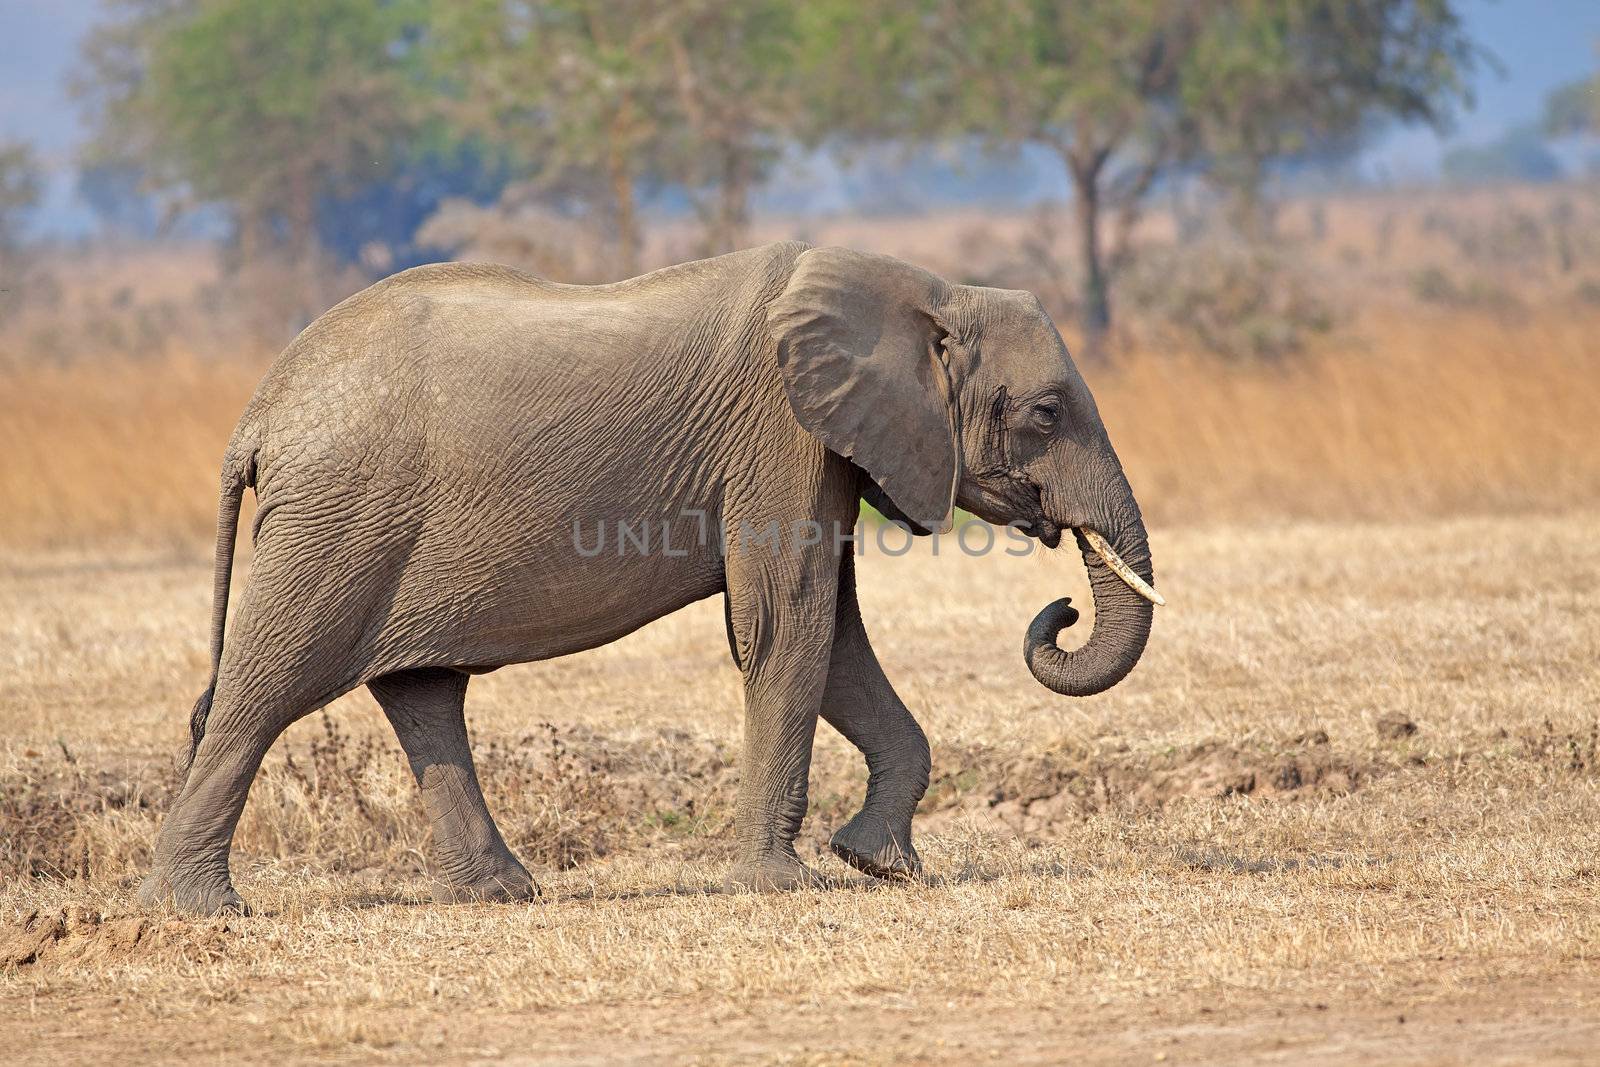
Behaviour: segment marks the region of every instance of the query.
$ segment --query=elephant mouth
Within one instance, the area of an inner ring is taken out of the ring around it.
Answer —
[[[1081,524],[1070,526],[1082,536],[1083,540],[1112,572],[1137,594],[1154,605],[1164,606],[1166,602],[1163,596],[1136,573],[1117,553],[1108,539],[1094,528]],[[1029,535],[1035,537],[1048,548],[1054,549],[1059,546],[1065,527],[1048,518],[1044,510],[1042,488],[1033,484],[1032,516],[1021,528]]]
[[[1042,488],[1036,484],[1029,482],[1027,486],[1030,498],[1027,504],[1028,520],[1020,526],[1024,533],[1036,538],[1048,548],[1053,549],[1058,548],[1065,528],[1048,517],[1044,508]]]
[[[1063,528],[1047,519],[1041,518],[1036,518],[1023,525],[1021,529],[1027,534],[1036,538],[1048,548],[1053,549],[1058,547],[1062,538]]]

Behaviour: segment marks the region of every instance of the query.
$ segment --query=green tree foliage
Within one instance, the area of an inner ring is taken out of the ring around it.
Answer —
[[[702,223],[704,252],[720,252],[745,241],[749,199],[788,145],[883,141],[1042,146],[1060,158],[1071,183],[1082,271],[1080,312],[1090,354],[1099,351],[1112,322],[1112,284],[1130,260],[1130,238],[1151,188],[1172,172],[1203,173],[1227,191],[1242,229],[1261,230],[1263,181],[1270,162],[1355,136],[1376,116],[1438,123],[1446,116],[1475,57],[1449,0],[757,0],[467,0],[423,6],[418,0],[112,0],[114,18],[90,39],[85,93],[97,123],[95,164],[136,164],[159,189],[233,207],[245,256],[281,235],[297,262],[310,261],[316,200],[358,176],[377,177],[431,115],[446,139],[488,145],[553,200],[579,203],[613,235],[615,273],[631,274],[642,266],[642,201],[667,186],[687,194]]]
[[[1179,113],[1184,63],[1203,24],[1202,8],[1191,0],[1089,0],[1076,4],[1041,0],[988,0],[959,4],[928,0],[916,5],[876,0],[868,4],[836,7],[827,23],[833,37],[831,76],[883,74],[876,95],[863,87],[834,103],[840,119],[861,134],[927,138],[969,135],[1001,147],[1032,142],[1059,156],[1073,182],[1082,272],[1081,314],[1090,349],[1095,352],[1110,323],[1110,274],[1120,257],[1106,253],[1106,216],[1111,214],[1117,249],[1126,249],[1125,234],[1137,218],[1139,204],[1162,169],[1182,155]]]
[[[622,0],[614,5],[597,0],[558,0],[552,3],[516,3],[505,0],[465,0],[434,9],[429,65],[454,99],[453,117],[509,152],[519,169],[534,175],[550,189],[570,189],[599,206],[611,224],[624,274],[636,270],[643,239],[638,206],[639,186],[653,174],[662,152],[660,50],[649,47],[667,5],[644,0]]]
[[[1200,168],[1235,190],[1241,203],[1257,204],[1265,162],[1354,130],[1374,113],[1436,122],[1459,94],[1474,54],[1448,0],[978,0],[972,2],[869,0],[858,4],[825,5],[832,46],[823,65],[834,80],[857,87],[831,103],[831,114],[859,136],[973,136],[999,145],[1040,144],[1060,157],[1072,184],[1082,273],[1080,312],[1090,355],[1099,352],[1112,320],[1111,284],[1130,258],[1128,239],[1155,182],[1179,166]],[[878,77],[876,95],[859,81]]]
[[[1546,99],[1542,126],[1543,132],[1552,137],[1589,134],[1600,130],[1600,74],[1593,77],[1564,85],[1551,92]]]
[[[1467,99],[1466,75],[1479,57],[1450,4],[1441,0],[1234,0],[1215,9],[1197,39],[1189,76],[1184,79],[1182,109],[1205,158],[1210,179],[1229,194],[1232,222],[1249,237],[1260,237],[1268,222],[1262,192],[1270,163],[1353,138],[1377,117],[1443,126],[1453,104]]]
[[[14,248],[20,243],[28,214],[35,208],[42,198],[44,186],[42,172],[31,146],[20,141],[0,142],[0,252]]]
[[[152,185],[191,202],[221,202],[233,209],[242,253],[248,259],[281,239],[294,263],[309,271],[315,252],[313,229],[318,196],[388,167],[414,116],[412,80],[405,71],[408,30],[415,23],[407,4],[346,0],[122,0],[119,17],[92,35],[85,50],[90,73],[79,85],[97,129],[92,161],[135,161]]]
[[[705,226],[705,252],[720,252],[741,244],[748,219],[748,197],[780,150],[797,114],[789,77],[794,40],[793,5],[774,0],[468,0],[435,10],[432,63],[457,102],[456,113],[487,137],[511,150],[526,170],[551,189],[576,191],[610,222],[619,273],[637,271],[643,238],[639,204],[642,189],[668,183],[689,192]]]
[[[780,0],[679,0],[677,17],[666,23],[671,61],[673,105],[681,121],[670,155],[670,176],[692,191],[704,230],[704,252],[712,254],[743,245],[749,221],[749,196],[780,157],[785,143],[801,130],[808,114],[807,86],[798,78],[798,58],[806,46],[805,25],[797,16],[805,7]]]

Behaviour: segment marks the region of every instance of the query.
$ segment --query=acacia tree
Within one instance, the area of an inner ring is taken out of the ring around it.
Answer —
[[[91,75],[79,85],[97,131],[92,152],[100,158],[135,160],[151,186],[177,194],[184,203],[218,202],[229,206],[235,220],[241,257],[249,261],[269,246],[283,245],[310,299],[316,256],[316,207],[320,196],[389,167],[412,119],[410,80],[405,70],[405,41],[414,19],[405,3],[376,4],[361,0],[136,0],[123,6],[123,17],[91,36],[86,49]]]
[[[1079,311],[1088,357],[1101,357],[1112,320],[1112,282],[1130,258],[1130,238],[1155,182],[1181,165],[1206,169],[1248,201],[1258,202],[1266,162],[1353,128],[1376,111],[1408,119],[1437,120],[1447,99],[1461,91],[1462,72],[1473,55],[1447,0],[918,0],[869,0],[863,3],[824,5],[833,35],[824,65],[843,83],[868,71],[881,88],[835,101],[828,113],[857,136],[899,136],[919,139],[976,138],[999,146],[1040,145],[1060,158],[1071,185],[1081,274]]]
[[[106,18],[85,34],[80,47],[81,63],[68,78],[67,87],[82,109],[91,135],[77,154],[80,174],[118,172],[128,177],[138,192],[153,198],[164,221],[177,213],[186,197],[174,170],[155,164],[161,142],[150,113],[152,102],[145,82],[153,48],[163,33],[196,11],[195,0],[104,0]],[[157,173],[153,179],[146,176],[147,168]]]
[[[805,46],[796,6],[783,0],[678,0],[674,17],[664,23],[676,114],[670,128],[676,133],[674,150],[669,153],[671,176],[689,189],[702,223],[704,254],[726,252],[745,243],[749,221],[749,197],[781,154],[784,142],[798,129],[804,114],[804,99],[795,75],[796,58]]]
[[[1546,136],[1557,137],[1590,134],[1600,129],[1600,74],[1560,86],[1547,95],[1541,127]]]
[[[886,137],[927,141],[969,137],[996,149],[1035,143],[1061,160],[1072,186],[1081,274],[1080,312],[1088,356],[1097,357],[1111,322],[1111,280],[1124,258],[1144,198],[1162,170],[1186,154],[1179,108],[1185,61],[1202,26],[1206,3],[1195,0],[1086,0],[1067,4],[1044,0],[924,0],[911,4],[879,0],[867,4],[831,3],[813,19],[822,25],[814,53],[820,82],[854,87],[825,97],[818,106],[828,125],[858,138]]]
[[[18,141],[0,141],[0,255],[21,243],[24,223],[28,214],[36,207],[42,198],[44,186],[42,172],[31,145]]]
[[[608,223],[614,239],[617,272],[630,275],[639,269],[643,235],[640,202],[644,188],[671,184],[687,192],[701,218],[706,252],[724,251],[742,242],[748,221],[748,197],[778,154],[790,114],[786,89],[793,6],[776,0],[472,0],[438,8],[433,21],[432,64],[456,101],[455,115],[513,153],[520,167],[549,188],[579,191]]]
[[[1470,101],[1465,80],[1479,56],[1449,3],[1442,0],[1234,0],[1211,13],[1197,38],[1183,85],[1182,109],[1211,181],[1228,195],[1230,221],[1248,238],[1262,238],[1272,222],[1263,192],[1270,164],[1334,144],[1351,143],[1376,120],[1445,124],[1453,104]]]
[[[656,178],[665,143],[663,102],[670,88],[661,28],[671,9],[666,0],[555,0],[466,0],[436,8],[431,23],[430,66],[454,101],[453,117],[507,151],[515,166],[548,187],[579,191],[608,222],[613,233],[618,270],[627,275],[637,271],[643,241],[639,205],[641,187]]]
[[[42,198],[44,187],[43,175],[33,149],[25,142],[0,140],[0,320],[4,320],[15,309],[21,306],[20,294],[31,264],[21,254],[25,222]]]

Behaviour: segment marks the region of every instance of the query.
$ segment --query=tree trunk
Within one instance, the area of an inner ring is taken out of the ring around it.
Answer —
[[[722,175],[719,184],[717,214],[713,241],[715,253],[732,251],[744,245],[748,223],[748,184],[744,156],[741,146],[730,143],[722,147],[723,160]]]
[[[639,273],[641,242],[633,180],[624,155],[613,143],[607,159],[617,245],[618,269],[623,278],[633,277]]]
[[[286,219],[288,226],[288,252],[295,289],[293,314],[297,321],[296,330],[316,315],[320,298],[318,291],[315,227],[315,177],[308,169],[300,169],[291,175],[287,192]]]
[[[236,244],[234,270],[248,269],[258,264],[268,245],[265,212],[254,202],[242,201],[236,209]]]
[[[1063,153],[1074,184],[1076,220],[1082,278],[1080,292],[1081,321],[1084,334],[1084,357],[1090,362],[1103,362],[1106,357],[1106,343],[1111,323],[1109,288],[1102,243],[1101,222],[1102,193],[1100,181],[1107,156],[1104,152],[1072,152]]]
[[[1275,220],[1270,206],[1264,194],[1266,176],[1264,159],[1251,155],[1244,155],[1223,170],[1223,181],[1228,203],[1229,220],[1235,232],[1249,244],[1260,244],[1271,237]]]

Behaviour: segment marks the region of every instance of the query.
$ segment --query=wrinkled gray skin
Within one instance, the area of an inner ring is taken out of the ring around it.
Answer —
[[[275,363],[240,420],[223,462],[213,630],[214,681],[194,711],[192,765],[162,829],[142,899],[204,914],[244,907],[229,879],[228,850],[250,784],[267,750],[289,724],[359,685],[368,685],[393,725],[425,797],[448,899],[524,900],[538,891],[495,828],[475,776],[462,710],[469,675],[600,646],[701,598],[725,593],[730,644],[744,680],[745,730],[731,887],[775,890],[815,882],[792,848],[804,814],[812,740],[818,714],[863,751],[870,773],[864,806],[831,840],[839,856],[872,876],[909,877],[921,868],[910,838],[912,814],[929,781],[929,744],[876,661],[857,608],[853,557],[829,535],[810,545],[804,520],[849,531],[861,496],[926,528],[939,525],[955,503],[995,523],[1017,522],[1052,548],[1067,528],[1095,527],[1147,581],[1152,573],[1141,516],[1085,385],[1041,304],[1028,293],[959,286],[887,257],[786,242],[666,269],[614,285],[570,287],[494,266],[438,265],[406,271],[353,296],[310,326]],[[1030,628],[1024,651],[1037,678],[1058,693],[1090,695],[1118,682],[1142,654],[1152,610],[1086,550],[1098,617],[1087,646],[1064,653],[1053,638],[1076,614],[1058,600]],[[259,498],[252,571],[225,643],[222,637],[239,502],[247,485]],[[606,550],[589,558],[598,523],[621,519],[672,523],[672,553]],[[733,535],[777,520],[783,536],[776,550]],[[697,511],[733,542],[699,538]]]

